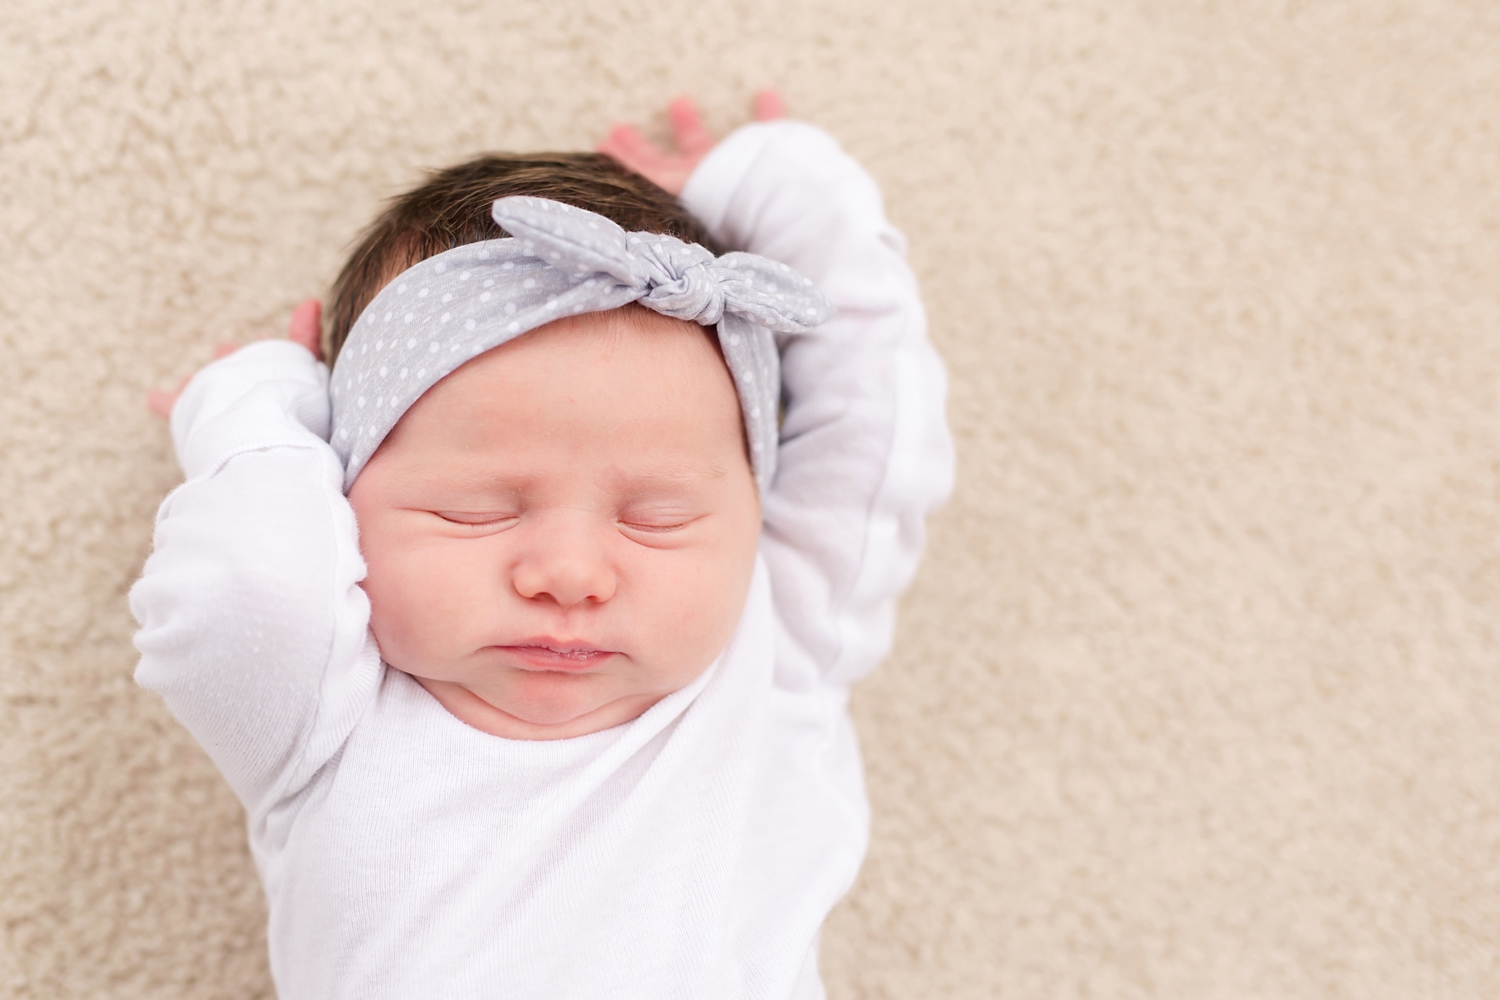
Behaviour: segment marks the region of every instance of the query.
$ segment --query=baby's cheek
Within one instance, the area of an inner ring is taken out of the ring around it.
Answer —
[[[389,546],[367,556],[368,574],[364,586],[371,601],[371,627],[386,662],[420,676],[442,676],[442,663],[461,653],[460,647],[467,632],[465,619],[472,616],[466,596],[472,590],[465,585],[464,560],[418,543]]]
[[[420,651],[420,632],[413,627],[421,615],[411,605],[400,576],[391,572],[389,567],[372,562],[366,579],[362,585],[371,603],[370,627],[384,660],[405,670],[410,659]]]
[[[733,552],[720,548],[708,557],[695,560],[679,568],[668,590],[670,609],[664,617],[668,624],[663,631],[672,648],[675,670],[681,683],[687,683],[700,672],[722,651],[739,619],[748,585],[749,567]]]

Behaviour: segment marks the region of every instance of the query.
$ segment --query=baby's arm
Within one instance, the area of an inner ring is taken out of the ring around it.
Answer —
[[[763,552],[770,569],[776,606],[791,648],[831,681],[845,684],[869,672],[890,649],[895,599],[912,578],[923,541],[923,519],[951,489],[953,456],[943,412],[945,377],[941,363],[925,337],[925,318],[914,278],[904,259],[904,238],[886,221],[879,192],[871,178],[830,136],[811,125],[783,120],[759,122],[740,128],[705,157],[687,183],[681,198],[721,242],[785,262],[813,280],[837,309],[834,317],[810,335],[791,338],[781,355],[785,416],[775,481],[764,506]]]
[[[326,370],[304,346],[273,340],[248,346],[210,365],[193,378],[170,409],[174,442],[187,481],[168,496],[158,512],[153,553],[129,598],[140,627],[135,640],[141,654],[137,682],[162,695],[173,713],[203,745],[253,815],[259,806],[296,790],[341,743],[379,679],[379,657],[367,640],[368,603],[357,584],[364,574],[353,516],[341,492],[342,466],[325,440],[329,418]]]

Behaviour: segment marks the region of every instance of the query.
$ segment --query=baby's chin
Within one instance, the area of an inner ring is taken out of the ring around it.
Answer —
[[[480,693],[459,683],[412,675],[448,712],[475,729],[503,738],[523,740],[557,740],[588,735],[633,721],[666,695],[659,693],[628,693],[612,698],[598,692],[598,679],[588,675],[535,672],[511,679],[501,690]]]

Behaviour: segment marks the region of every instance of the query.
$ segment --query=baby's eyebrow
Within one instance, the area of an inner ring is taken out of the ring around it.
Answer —
[[[427,468],[402,480],[392,491],[397,502],[428,502],[434,491],[471,498],[477,496],[496,499],[513,499],[519,497],[526,485],[520,478],[500,477],[475,470],[458,468]]]
[[[629,472],[621,470],[618,476],[619,484],[629,489],[653,489],[691,487],[708,482],[722,480],[728,472],[719,462],[710,462],[690,462],[667,467]]]

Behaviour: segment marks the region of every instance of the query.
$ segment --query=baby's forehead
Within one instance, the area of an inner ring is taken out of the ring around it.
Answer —
[[[376,464],[400,466],[412,489],[435,489],[445,493],[545,495],[563,483],[590,496],[656,496],[685,493],[723,480],[735,468],[753,480],[739,400],[730,371],[703,327],[615,310],[559,320],[483,353],[443,378],[403,414],[380,448],[387,458]]]
[[[634,302],[620,307],[566,316],[524,332],[504,343],[482,352],[450,373],[449,378],[485,359],[502,359],[548,347],[558,350],[572,349],[571,364],[583,367],[608,367],[620,365],[622,357],[640,354],[655,356],[663,363],[672,358],[701,359],[712,353],[725,367],[716,329],[660,314]]]

